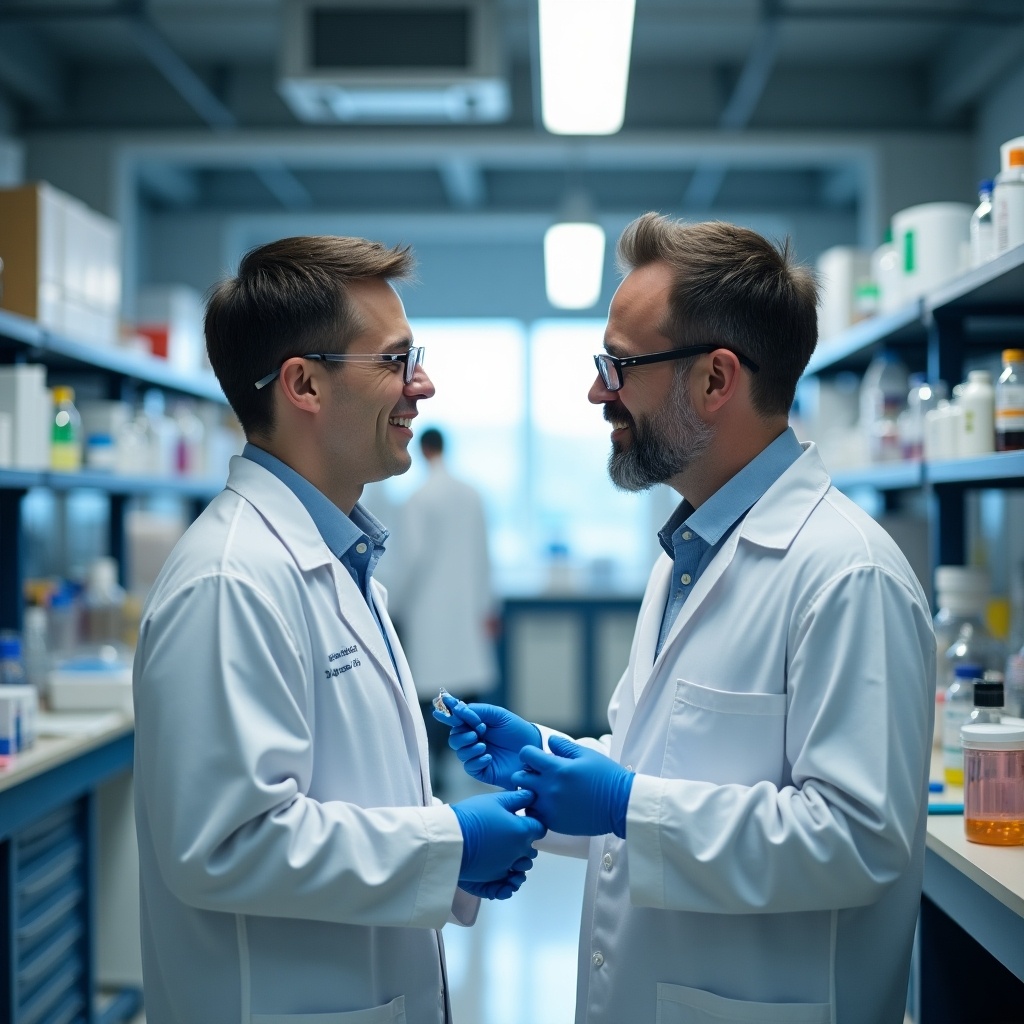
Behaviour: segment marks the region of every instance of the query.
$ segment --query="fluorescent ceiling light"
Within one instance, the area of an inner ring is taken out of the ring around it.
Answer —
[[[604,135],[616,133],[623,124],[633,27],[635,0],[539,0],[539,11],[542,117],[545,128],[552,133]]]
[[[558,309],[585,309],[593,307],[600,298],[604,257],[605,237],[603,229],[596,223],[560,222],[550,227],[545,234],[544,243],[546,292],[549,302]]]

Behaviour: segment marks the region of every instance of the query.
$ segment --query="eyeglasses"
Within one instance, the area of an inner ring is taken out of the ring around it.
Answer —
[[[594,359],[598,372],[606,389],[613,392],[620,390],[623,385],[623,368],[678,359],[725,349],[736,355],[739,361],[754,373],[759,372],[760,367],[744,355],[727,346],[708,344],[684,347],[678,349],[625,358],[618,358],[606,353],[595,354]]]
[[[330,362],[395,363],[404,363],[404,384],[412,383],[417,368],[423,364],[424,347],[412,347],[404,352],[355,354],[341,353],[306,353],[300,358]],[[256,389],[261,389],[274,381],[280,372],[280,367],[255,382]]]

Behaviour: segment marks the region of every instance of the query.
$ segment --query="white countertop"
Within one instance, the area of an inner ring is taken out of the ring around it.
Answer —
[[[133,731],[133,720],[131,716],[119,711],[93,711],[89,712],[40,712],[37,725],[37,740],[30,749],[13,756],[0,769],[0,792],[52,769],[73,758]]]

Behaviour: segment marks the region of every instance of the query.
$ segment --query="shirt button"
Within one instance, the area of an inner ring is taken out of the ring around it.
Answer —
[[[632,765],[628,763],[625,767],[625,770],[628,771],[632,772],[634,770]]]
[[[682,539],[686,541],[690,541],[692,539],[693,535],[691,531],[685,531],[682,535]]]
[[[356,552],[360,554],[364,554],[367,550],[367,544],[363,542],[359,542],[355,548]]]
[[[613,864],[613,857],[607,853],[603,856],[602,861],[603,866],[606,870],[610,870]]]
[[[682,585],[689,585],[691,581],[691,575],[685,572],[680,578]]]
[[[601,967],[605,960],[604,956],[599,950],[593,954],[592,958],[592,962],[595,967]]]

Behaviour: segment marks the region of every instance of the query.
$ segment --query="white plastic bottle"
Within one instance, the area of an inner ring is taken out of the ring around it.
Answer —
[[[871,361],[862,380],[860,392],[860,427],[870,462],[898,461],[900,457],[898,418],[905,405],[907,396],[908,375],[906,367],[898,357],[888,352],[882,352]]]
[[[108,557],[98,558],[90,565],[84,597],[85,625],[86,638],[90,643],[105,644],[121,644],[123,635],[123,609],[126,593],[117,580],[118,565],[115,559]]]
[[[995,231],[992,195],[994,184],[990,178],[980,181],[978,188],[979,204],[971,218],[970,233],[971,267],[977,267],[995,257]]]
[[[928,411],[935,408],[940,400],[947,397],[946,383],[940,380],[933,385],[928,383],[924,373],[911,375],[906,409],[901,413],[898,419],[900,444],[902,457],[907,460],[920,460],[924,455],[924,440],[925,418]]]
[[[974,370],[969,372],[968,377],[957,399],[957,404],[963,413],[960,435],[958,439],[958,452],[961,457],[987,454],[995,451],[994,412],[994,389],[990,372],[986,370]]]

